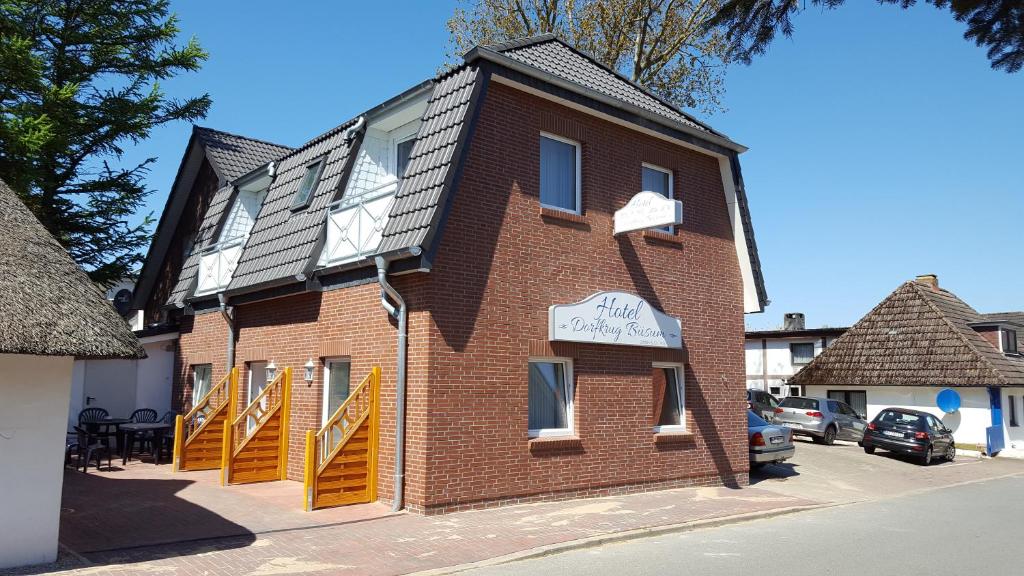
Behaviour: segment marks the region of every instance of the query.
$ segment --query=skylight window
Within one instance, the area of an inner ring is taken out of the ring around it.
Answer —
[[[304,208],[309,204],[312,194],[315,189],[320,177],[324,163],[322,158],[306,166],[306,171],[301,181],[297,192],[292,204],[292,209]]]

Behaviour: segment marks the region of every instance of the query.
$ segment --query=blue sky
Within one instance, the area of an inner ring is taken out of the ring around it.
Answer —
[[[763,314],[746,316],[749,328],[778,327],[784,312],[804,311],[809,326],[853,324],[898,284],[920,273],[937,273],[942,284],[982,312],[1023,309],[1024,263],[1021,223],[1024,216],[1024,75],[991,71],[983,50],[962,39],[963,27],[944,11],[925,5],[906,10],[854,0],[836,11],[810,9],[797,17],[793,40],[780,39],[750,66],[735,65],[727,72],[726,112],[702,118],[751,149],[741,158],[771,304]],[[165,81],[167,93],[181,96],[209,91],[215,103],[203,125],[294,146],[434,74],[443,60],[448,36],[445,27],[453,2],[323,2],[303,11],[304,3],[240,2],[175,1],[184,36],[195,34],[211,56],[201,72]],[[152,138],[127,152],[125,162],[156,156],[158,160],[146,181],[154,192],[147,207],[158,218],[186,144],[191,127],[180,125],[158,129]]]

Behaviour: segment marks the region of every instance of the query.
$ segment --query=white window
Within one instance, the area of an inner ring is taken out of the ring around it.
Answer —
[[[396,160],[397,162],[395,175],[398,179],[402,179],[408,166],[415,141],[415,137],[411,137],[396,143]]]
[[[666,198],[673,199],[673,177],[671,171],[651,164],[644,163],[642,166],[642,191],[647,191],[656,193]],[[669,233],[673,233],[673,226],[671,225],[658,229]]]
[[[652,377],[656,395],[659,400],[655,407],[656,424],[654,432],[686,431],[684,383],[682,367],[677,364],[668,364],[654,363],[652,370]]]
[[[324,161],[322,158],[306,166],[305,173],[301,181],[292,204],[293,209],[301,208],[307,206],[318,182],[324,165]]]
[[[1005,353],[1012,354],[1018,353],[1017,335],[1016,330],[1002,329],[1001,332],[1001,351]]]
[[[350,393],[350,381],[351,365],[349,359],[333,359],[325,361],[324,372],[324,384],[322,425],[328,421],[347,399]]]
[[[529,361],[528,397],[529,411],[528,427],[530,437],[549,436],[565,436],[573,434],[573,380],[571,360],[562,358],[536,358]]]
[[[541,134],[540,139],[540,202],[542,206],[579,214],[581,213],[581,159],[579,143],[549,134]]]
[[[192,369],[193,373],[193,396],[192,405],[195,406],[209,393],[211,385],[212,364],[201,364],[199,365],[194,365]]]

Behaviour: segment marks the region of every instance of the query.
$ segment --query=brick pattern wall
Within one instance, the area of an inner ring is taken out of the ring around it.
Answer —
[[[192,397],[194,386],[192,371],[192,366],[198,364],[212,364],[211,386],[215,384],[229,372],[226,366],[227,357],[227,326],[220,312],[215,311],[192,316],[183,316],[180,321],[180,336],[176,353],[175,366],[175,376],[172,395],[172,409],[181,413],[185,413],[192,408]]]
[[[742,285],[717,159],[621,128],[492,82],[483,107],[462,180],[430,279],[432,320],[428,425],[429,430],[425,509],[458,509],[489,501],[580,494],[611,487],[746,482],[747,460],[744,395]],[[580,301],[595,291],[616,289],[639,294],[661,310],[681,318],[687,356],[685,398],[689,436],[656,439],[651,427],[654,349],[579,344],[574,358],[576,439],[554,442],[527,438],[529,342],[546,338],[548,305]],[[684,222],[670,243],[637,232],[613,238],[611,214],[640,190],[642,161],[672,169],[676,196],[684,202]],[[567,220],[542,215],[539,203],[539,134],[542,130],[582,142],[583,217]]]

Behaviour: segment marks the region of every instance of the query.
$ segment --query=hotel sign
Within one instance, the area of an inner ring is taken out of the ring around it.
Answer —
[[[681,321],[652,307],[646,300],[636,295],[623,292],[598,292],[575,304],[549,306],[549,341],[585,342],[678,349],[682,349]]]
[[[637,194],[621,209],[614,213],[614,229],[613,236],[640,229],[655,228],[678,224],[682,224],[682,203],[677,200],[673,200],[651,191],[645,191]]]

